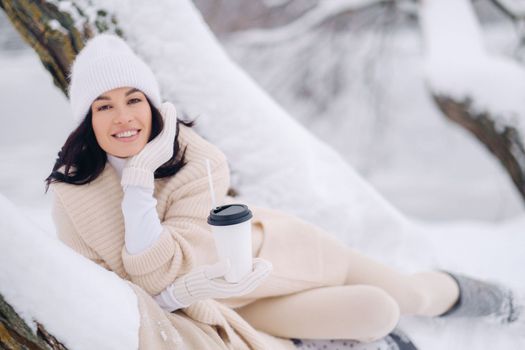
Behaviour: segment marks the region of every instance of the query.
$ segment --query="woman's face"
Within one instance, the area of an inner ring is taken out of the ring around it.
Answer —
[[[92,116],[92,125],[98,143],[105,152],[114,156],[123,158],[132,156],[140,152],[147,143],[151,132],[152,116],[151,108],[145,96],[140,90],[129,87],[123,87],[111,90],[104,93],[95,99],[91,106]]]

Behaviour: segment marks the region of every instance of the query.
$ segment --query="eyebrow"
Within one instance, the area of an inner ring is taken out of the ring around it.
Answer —
[[[140,92],[140,90],[136,88],[133,88],[129,90],[125,93],[125,96],[129,96],[131,94],[135,92]],[[99,95],[95,100],[95,101],[100,100],[110,100],[110,98],[104,95]]]

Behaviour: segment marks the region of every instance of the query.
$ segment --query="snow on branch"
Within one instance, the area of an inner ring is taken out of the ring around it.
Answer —
[[[31,46],[38,55],[44,66],[51,74],[55,85],[66,94],[70,64],[75,55],[83,46],[86,39],[101,31],[112,31],[120,34],[120,29],[116,26],[115,19],[104,10],[102,6],[95,7],[88,0],[70,1],[49,0],[40,2],[30,2],[18,0],[0,0],[0,8],[4,10],[9,19],[19,32],[24,40]]]
[[[348,11],[357,11],[368,7],[385,4],[394,2],[391,0],[322,0],[319,4],[308,11],[300,17],[292,22],[281,27],[269,29],[257,29],[231,34],[229,38],[234,41],[239,42],[248,42],[252,44],[257,43],[262,44],[290,40],[320,25],[330,19],[338,15]]]
[[[493,3],[499,8],[507,15],[513,19],[516,20],[521,18],[525,18],[525,2],[522,0],[492,0]]]
[[[525,200],[525,68],[510,58],[490,54],[485,47],[480,26],[469,0],[421,0],[420,5],[420,18],[425,48],[425,73],[428,85],[441,110],[450,118],[471,131],[497,156],[508,172]],[[465,108],[463,112],[457,114],[457,109]],[[490,119],[489,123],[479,116]]]
[[[262,1],[266,7],[270,8],[273,7],[280,7],[285,5],[291,2],[293,0],[262,0]]]

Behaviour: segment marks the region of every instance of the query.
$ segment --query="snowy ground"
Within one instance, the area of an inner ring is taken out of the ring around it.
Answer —
[[[409,226],[413,232],[425,232],[427,241],[434,251],[431,264],[503,282],[525,292],[525,281],[520,270],[525,262],[522,251],[525,244],[525,213],[521,200],[498,164],[470,135],[448,122],[437,113],[425,94],[421,78],[422,65],[414,37],[401,36],[398,43],[399,55],[395,58],[397,70],[405,73],[390,81],[394,88],[387,101],[388,123],[384,133],[384,143],[375,146],[375,160],[366,160],[367,154],[356,155],[355,151],[349,150],[357,164],[367,164],[367,171],[360,173],[393,205],[411,219]],[[66,99],[55,87],[36,56],[29,49],[13,52],[0,52],[0,89],[3,127],[0,131],[0,193],[16,205],[22,215],[31,220],[42,229],[41,233],[53,239],[54,230],[49,214],[50,195],[43,196],[43,181],[50,172],[57,153],[72,125]],[[470,322],[444,322],[407,317],[401,323],[423,349],[525,349],[525,339],[501,328]],[[338,143],[334,146],[344,157],[345,149],[356,143],[349,139],[345,145],[345,129],[327,117],[325,124],[320,118],[312,128],[314,133],[329,143]],[[13,242],[13,238],[3,235],[0,243]],[[2,202],[2,208],[7,211],[8,205]],[[410,95],[409,104],[403,94]],[[293,107],[286,106],[293,116]]]

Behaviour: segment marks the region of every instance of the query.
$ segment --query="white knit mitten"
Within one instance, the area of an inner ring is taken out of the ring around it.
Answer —
[[[235,296],[239,296],[247,294],[254,290],[270,273],[273,268],[271,262],[260,258],[253,258],[253,270],[236,283],[231,283],[224,280],[223,276],[227,273],[230,268],[230,264],[228,260],[223,260],[213,265],[207,265],[201,266],[178,278],[168,287],[162,292],[154,297],[158,304],[164,309],[170,312],[190,305],[197,300],[227,298]]]
[[[164,126],[162,131],[154,139],[147,143],[143,149],[137,154],[130,158],[127,162],[123,170],[121,180],[121,184],[124,188],[129,185],[134,185],[149,188],[154,188],[154,171],[163,164],[172,158],[177,125],[176,120],[177,119],[176,110],[173,104],[169,102],[166,102],[161,105],[160,112],[164,121]]]

